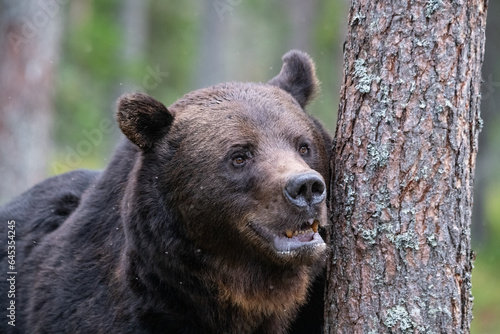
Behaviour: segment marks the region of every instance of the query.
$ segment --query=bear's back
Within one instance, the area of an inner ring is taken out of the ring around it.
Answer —
[[[14,272],[22,275],[24,259],[32,253],[46,236],[60,227],[78,206],[83,194],[98,178],[101,172],[78,170],[55,176],[43,181],[6,204],[0,207],[0,234],[10,241],[5,243],[0,254],[0,291],[11,291],[7,279],[11,276],[6,273]],[[15,294],[10,296],[6,293],[2,293],[0,300],[0,305],[7,307],[12,300],[17,301],[19,294]],[[6,322],[2,322],[2,326],[7,326],[11,329],[16,330]],[[9,331],[6,329],[1,329],[2,333]]]
[[[82,195],[86,189],[92,185],[100,174],[100,172],[84,170],[77,170],[49,178],[39,183],[0,208],[0,220],[5,221],[15,221],[15,230],[21,235],[23,240],[32,238],[37,240],[44,235],[49,233],[58,228],[78,206]],[[7,224],[1,224],[3,230]]]

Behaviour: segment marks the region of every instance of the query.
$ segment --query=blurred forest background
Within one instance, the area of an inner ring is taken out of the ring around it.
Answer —
[[[253,0],[166,1],[152,0],[73,0],[0,0],[0,143],[0,205],[46,177],[79,168],[100,169],[105,167],[121,135],[113,119],[114,102],[123,92],[144,91],[168,105],[192,90],[224,81],[248,81],[265,82],[277,74],[281,67],[281,56],[290,49],[297,48],[306,51],[315,59],[319,78],[322,83],[322,93],[308,110],[321,119],[330,132],[334,133],[343,66],[342,51],[347,25],[348,1],[304,0],[277,1]],[[473,275],[474,315],[472,333],[500,333],[500,202],[500,116],[497,111],[500,105],[500,0],[489,0],[486,51],[483,71],[482,114],[484,127],[480,137],[474,188],[473,244],[477,254]]]

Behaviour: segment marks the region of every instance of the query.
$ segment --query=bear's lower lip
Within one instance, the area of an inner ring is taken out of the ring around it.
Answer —
[[[321,236],[317,233],[312,232],[307,234],[300,235],[289,238],[285,236],[274,236],[273,245],[277,252],[281,254],[288,254],[291,252],[303,247],[311,247],[318,246],[324,244],[324,241]]]
[[[269,242],[277,253],[281,255],[289,255],[298,250],[304,248],[312,248],[326,244],[318,232],[313,232],[311,229],[310,232],[294,235],[291,238],[284,234],[279,235],[274,233],[260,225],[256,224],[250,224],[251,229],[258,235]]]

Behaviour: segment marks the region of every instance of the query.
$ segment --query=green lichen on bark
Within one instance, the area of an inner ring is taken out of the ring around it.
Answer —
[[[371,82],[377,77],[368,73],[368,69],[366,66],[364,59],[357,59],[354,63],[354,70],[353,74],[356,79],[357,77],[358,83],[356,86],[357,90],[362,93],[366,93],[370,92],[371,88]]]
[[[374,168],[383,166],[387,163],[389,156],[389,151],[387,146],[386,145],[382,145],[378,147],[370,143],[367,147],[368,153],[371,159],[371,163]]]
[[[419,247],[417,235],[413,231],[409,231],[398,235],[395,235],[392,239],[393,242],[397,249],[402,250],[412,249],[415,250],[419,250]]]
[[[428,0],[426,4],[425,11],[425,15],[428,19],[429,18],[442,6],[442,1],[440,0]]]
[[[398,305],[394,307],[387,310],[386,316],[384,320],[384,324],[390,329],[395,329],[395,327],[399,328],[401,332],[405,334],[413,333],[414,324],[408,312],[403,305]]]
[[[432,235],[427,236],[426,241],[427,239],[427,243],[432,247],[435,248],[438,244],[437,239],[436,241],[436,236],[434,234],[430,234]]]

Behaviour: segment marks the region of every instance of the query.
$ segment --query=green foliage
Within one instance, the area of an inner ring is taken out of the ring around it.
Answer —
[[[174,102],[183,95],[192,90],[192,79],[197,55],[199,34],[201,29],[200,24],[201,9],[199,4],[193,0],[185,1],[152,1],[149,15],[150,19],[149,26],[149,41],[146,53],[147,62],[153,69],[157,66],[164,72],[168,72],[168,77],[158,85],[158,88],[148,92],[168,105]],[[143,67],[141,75],[136,78],[141,82],[146,74]]]
[[[86,160],[95,160],[110,152],[110,138],[106,138],[101,145],[96,146],[93,152],[86,156],[82,156],[82,163],[68,165],[64,158],[67,153],[67,147],[76,149],[77,144],[86,139],[82,135],[82,129],[93,130],[103,117],[112,118],[110,97],[113,93],[119,77],[120,69],[117,59],[117,50],[121,38],[119,25],[116,16],[118,0],[104,2],[100,1],[77,2],[69,3],[70,8],[64,8],[67,12],[62,49],[62,54],[58,74],[57,86],[56,113],[54,125],[56,143],[59,149],[54,158],[54,162],[64,164],[69,168],[89,166]],[[49,174],[55,174],[59,171],[52,167]],[[91,165],[97,167],[103,167],[104,163]]]
[[[93,146],[90,154],[79,154],[79,159],[73,159],[73,163],[68,163],[68,151],[77,151],[78,145],[87,140],[81,131],[96,129],[102,119],[113,119],[114,102],[124,87],[128,91],[146,91],[168,105],[192,89],[191,80],[197,45],[199,9],[190,1],[179,1],[174,5],[166,2],[151,1],[148,14],[146,48],[138,58],[126,61],[122,57],[124,38],[120,15],[123,4],[117,0],[103,2],[94,0],[85,2],[71,2],[66,9],[67,13],[56,91],[56,114],[54,126],[57,149],[51,165],[65,165],[64,169],[50,167],[49,174],[55,174],[77,168],[87,168],[100,169],[105,166],[119,135],[118,131],[105,134],[101,144]]]

